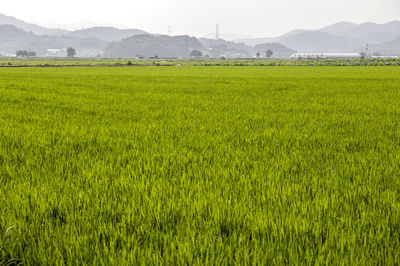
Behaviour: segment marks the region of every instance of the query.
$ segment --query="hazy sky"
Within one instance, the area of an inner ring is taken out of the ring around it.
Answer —
[[[257,37],[262,37],[278,35],[297,28],[316,29],[338,21],[351,21],[357,23],[369,21],[382,23],[400,19],[400,0],[260,0],[205,0],[201,1],[187,0],[92,0],[68,0],[64,1],[50,0],[0,0],[0,13],[16,17],[33,22],[38,22],[43,25],[72,24],[85,20],[105,24],[124,25],[156,33],[167,33],[168,25],[171,25],[173,34],[185,34],[202,36],[215,31],[215,25],[218,21],[222,33],[238,33]]]

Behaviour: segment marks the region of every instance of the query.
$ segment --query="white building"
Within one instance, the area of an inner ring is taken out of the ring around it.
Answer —
[[[291,55],[291,60],[314,60],[323,59],[321,60],[328,59],[357,59],[361,58],[361,55],[357,53],[296,53]]]
[[[399,59],[399,56],[371,56],[372,59]]]

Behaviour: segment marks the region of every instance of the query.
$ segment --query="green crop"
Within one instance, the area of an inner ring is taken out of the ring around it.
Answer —
[[[0,264],[23,262],[27,265],[123,265],[146,264],[245,265],[316,264],[365,265],[400,264],[400,67],[217,67],[173,66],[167,67],[80,67],[58,68],[0,68]]]

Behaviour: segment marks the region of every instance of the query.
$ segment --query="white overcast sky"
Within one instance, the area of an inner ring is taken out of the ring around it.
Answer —
[[[173,34],[186,34],[198,36],[202,36],[215,31],[215,24],[219,22],[221,33],[236,33],[258,37],[262,37],[278,35],[293,29],[316,29],[340,21],[348,21],[359,23],[368,21],[383,23],[395,20],[400,20],[400,0],[244,0],[140,0],[67,0],[63,1],[53,0],[0,0],[0,13],[48,26],[52,25],[73,24],[84,21],[90,21],[103,24],[123,25],[156,33],[167,33],[168,24],[172,27]]]

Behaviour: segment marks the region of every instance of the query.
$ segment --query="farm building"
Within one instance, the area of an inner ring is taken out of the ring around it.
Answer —
[[[357,53],[296,53],[291,55],[291,60],[298,60],[309,59],[313,60],[324,59],[354,59],[361,58],[361,55]]]

